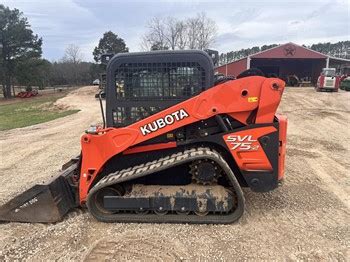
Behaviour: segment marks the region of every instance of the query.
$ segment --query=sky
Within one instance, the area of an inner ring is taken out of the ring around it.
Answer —
[[[174,1],[144,1],[70,0],[2,0],[1,2],[12,9],[16,8],[23,12],[28,19],[34,33],[43,38],[43,57],[51,61],[57,60],[63,57],[65,48],[70,44],[79,45],[84,60],[93,61],[92,52],[104,32],[111,30],[124,39],[131,52],[141,51],[140,45],[142,36],[146,31],[147,22],[154,16],[166,17],[171,16],[181,19],[195,16],[198,12],[203,12],[217,23],[218,31],[216,40],[212,47],[220,52],[227,52],[267,44],[293,42],[297,44],[310,44],[322,42],[334,42],[346,40],[350,40],[350,0],[293,0],[229,1],[194,1],[190,0]]]

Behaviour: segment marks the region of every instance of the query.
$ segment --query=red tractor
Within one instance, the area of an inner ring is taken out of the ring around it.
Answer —
[[[31,91],[23,91],[19,92],[16,96],[19,98],[29,98],[35,96],[39,95],[38,94],[38,91],[37,90],[33,90]]]

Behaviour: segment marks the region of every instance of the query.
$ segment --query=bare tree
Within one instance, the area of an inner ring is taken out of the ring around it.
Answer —
[[[141,50],[144,51],[150,51],[151,49],[151,43],[149,39],[147,34],[144,34],[142,37],[140,45]]]
[[[167,43],[171,49],[171,50],[175,50],[178,44],[179,34],[180,36],[180,31],[182,28],[180,22],[176,19],[172,17],[168,17],[165,22],[165,33],[164,33],[166,40]]]
[[[147,28],[148,26],[148,31],[143,37],[142,45],[143,49],[150,50],[151,50],[153,46],[157,46],[160,50],[167,49],[168,49],[166,43],[167,42],[165,34],[165,27],[163,19],[158,17],[153,17],[148,23]]]
[[[64,74],[66,79],[72,79],[75,84],[78,84],[79,66],[82,61],[82,54],[79,47],[73,44],[71,44],[66,47],[64,57],[62,58],[62,62],[66,64]]]
[[[199,22],[197,17],[193,18],[189,18],[186,20],[187,32],[187,37],[188,41],[187,45],[189,49],[197,49],[197,36],[199,29]]]
[[[191,49],[199,49],[201,50],[209,48],[215,41],[215,39],[217,32],[217,27],[215,21],[214,21],[206,16],[205,13],[199,13],[196,17],[187,19],[188,43],[188,47]]]
[[[177,23],[178,29],[179,30],[178,33],[177,44],[177,48],[181,50],[186,49],[188,42],[188,26],[187,28],[186,22],[182,21],[178,21]]]
[[[82,60],[82,55],[81,51],[79,47],[73,44],[71,44],[66,47],[65,52],[63,59],[63,61],[70,63],[77,64],[79,64]]]
[[[195,17],[184,20],[179,20],[173,17],[167,17],[166,19],[158,17],[155,17],[150,20],[148,24],[148,32],[143,36],[141,46],[143,50],[164,50],[169,49],[173,50],[178,49],[200,49],[202,50],[207,48],[214,43],[217,29],[215,22],[209,18],[202,12]]]
[[[197,41],[197,49],[203,50],[208,48],[215,42],[215,38],[217,33],[217,27],[215,22],[211,19],[206,16],[205,13],[201,13],[197,15],[197,20],[199,24],[198,26]]]

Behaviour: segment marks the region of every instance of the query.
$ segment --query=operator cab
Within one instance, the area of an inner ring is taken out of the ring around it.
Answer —
[[[321,71],[321,75],[325,76],[326,77],[335,77],[336,75],[336,69],[334,68],[323,68],[322,73]]]
[[[214,67],[212,59],[207,53],[197,50],[182,50],[180,51],[160,51],[133,53],[120,53],[111,58],[108,64],[107,69],[106,108],[106,117],[107,127],[121,127],[129,125],[196,95],[209,88],[214,85]]]

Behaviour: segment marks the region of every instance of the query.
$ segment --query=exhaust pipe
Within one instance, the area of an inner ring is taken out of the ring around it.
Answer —
[[[79,206],[77,195],[77,188],[73,181],[73,176],[79,173],[78,170],[79,163],[74,159],[64,165],[62,173],[47,183],[40,185],[36,185],[19,195],[0,207],[0,221],[9,222],[19,222],[42,223],[52,223],[61,221],[66,214],[72,209]]]

